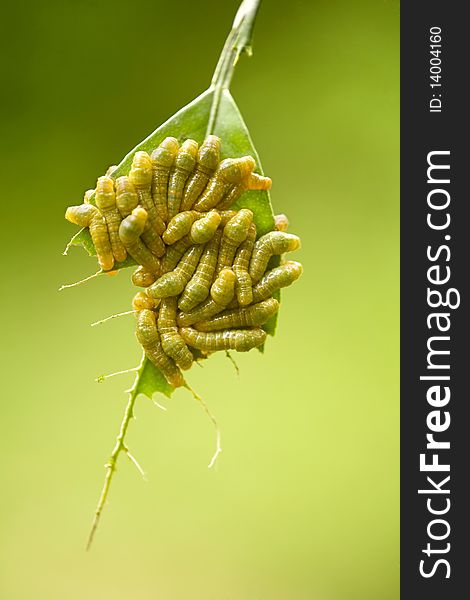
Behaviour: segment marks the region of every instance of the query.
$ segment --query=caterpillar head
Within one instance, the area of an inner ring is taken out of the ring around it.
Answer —
[[[151,158],[152,162],[156,165],[165,168],[170,168],[174,162],[179,149],[179,144],[175,137],[166,137],[157,148],[152,151]]]
[[[224,236],[235,242],[240,243],[246,239],[250,227],[253,221],[253,212],[248,209],[240,209],[227,223],[224,229]]]
[[[95,206],[86,203],[80,205],[68,207],[65,214],[65,218],[70,222],[76,225],[83,227],[89,226],[92,219],[98,212]]]
[[[146,309],[150,310],[154,310],[157,304],[153,298],[148,296],[145,292],[141,291],[136,293],[132,301],[132,306],[135,311],[138,311]]]
[[[98,178],[97,183],[95,197],[96,206],[101,210],[107,211],[106,210],[114,207],[116,202],[115,196],[114,185],[114,181],[111,177],[107,176],[103,176]]]
[[[129,174],[129,179],[137,188],[149,186],[152,180],[152,163],[150,157],[146,151],[137,151],[134,156]]]
[[[219,163],[220,157],[220,149],[221,143],[220,138],[214,135],[209,135],[205,140],[199,149],[197,163],[209,171],[215,171]]]
[[[203,217],[195,221],[191,227],[190,234],[192,241],[196,244],[200,244],[205,243],[211,239],[215,233],[221,221],[221,215],[216,211],[210,211]]]
[[[229,158],[224,160],[220,163],[218,173],[227,183],[232,183],[234,184],[239,183],[247,177],[251,173],[252,173],[256,165],[255,160],[250,156],[245,156],[240,158]]]
[[[198,150],[198,143],[191,139],[187,139],[181,146],[176,157],[176,167],[190,173],[195,167]]]

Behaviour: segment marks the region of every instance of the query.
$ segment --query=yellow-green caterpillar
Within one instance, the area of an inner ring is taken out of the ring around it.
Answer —
[[[84,204],[67,208],[65,218],[72,223],[84,227],[89,227],[90,234],[96,251],[99,264],[103,271],[108,271],[113,269],[114,265],[114,258],[109,237],[107,225],[105,220],[98,208],[91,204],[84,203]]]
[[[240,330],[234,329],[206,333],[198,331],[190,327],[182,327],[180,331],[182,339],[189,345],[200,350],[208,352],[212,352],[224,350],[234,350],[240,352],[245,352],[262,345],[266,339],[266,332],[259,328],[247,329]]]
[[[169,384],[175,387],[180,387],[185,385],[185,380],[180,370],[173,359],[164,350],[159,332],[157,328],[155,313],[147,309],[138,310],[137,319],[136,336],[144,351],[148,359],[162,372]]]
[[[252,281],[248,271],[250,261],[256,238],[256,227],[254,223],[251,223],[247,236],[238,249],[233,264],[233,269],[236,276],[236,285],[235,289],[238,303],[242,306],[248,306],[252,301]]]
[[[138,204],[138,196],[135,187],[127,176],[122,176],[115,180],[116,200],[116,204],[122,218],[124,218],[131,214]]]
[[[209,135],[200,147],[197,156],[197,164],[195,170],[189,178],[186,184],[181,204],[181,211],[185,211],[190,210],[203,191],[218,165],[220,160],[220,140],[217,136]]]
[[[163,241],[168,245],[174,244],[190,232],[192,224],[198,219],[203,217],[203,214],[196,211],[183,211],[175,215],[169,222],[165,231],[162,236]]]
[[[272,231],[261,237],[255,244],[249,267],[249,273],[253,283],[258,282],[264,273],[268,264],[270,258],[274,255],[278,255],[295,250],[300,248],[300,239],[294,235],[280,231]]]
[[[277,291],[282,288],[289,286],[299,278],[303,270],[302,266],[299,262],[293,261],[287,261],[287,262],[267,272],[253,288],[253,302],[257,303],[270,297]]]
[[[105,176],[98,178],[97,183],[95,197],[96,206],[100,211],[104,217],[107,225],[109,237],[113,254],[116,261],[121,262],[125,260],[127,256],[127,252],[119,237],[118,231],[121,220],[121,216],[117,208],[116,201],[116,196],[114,186],[114,180],[110,177]]]
[[[209,293],[213,280],[216,269],[218,253],[222,231],[218,230],[210,241],[206,245],[195,273],[185,288],[178,301],[178,306],[181,311],[188,312],[206,299]]]
[[[168,187],[168,218],[170,219],[180,212],[180,207],[184,189],[187,179],[195,168],[198,149],[198,143],[191,139],[187,139],[181,146],[176,156],[175,163],[170,175]]]
[[[272,297],[259,303],[246,307],[226,310],[218,314],[209,320],[197,322],[194,326],[197,330],[207,332],[234,328],[256,326],[263,325],[271,317],[276,314],[279,308],[279,304],[277,300]]]
[[[232,186],[241,183],[254,169],[256,165],[254,159],[250,156],[245,156],[240,158],[227,158],[220,163],[218,169],[210,180],[204,192],[194,206],[195,210],[202,211],[206,211],[211,209],[217,205],[224,197],[226,193],[230,190]]]
[[[162,300],[160,307],[158,319],[158,331],[160,336],[163,349],[166,355],[173,359],[179,368],[186,370],[191,367],[194,358],[180,334],[179,330],[176,324],[176,319],[177,299],[173,296]]]
[[[168,220],[167,191],[170,172],[176,158],[179,148],[178,141],[173,137],[167,137],[161,143],[151,154],[152,168],[152,194],[154,203],[157,211],[165,224]]]
[[[251,210],[247,209],[241,209],[228,221],[224,228],[218,257],[217,268],[217,272],[220,272],[223,268],[232,266],[234,257],[238,247],[247,237],[253,218],[253,214]]]
[[[129,253],[136,262],[152,273],[160,273],[160,262],[147,248],[140,239],[145,227],[147,220],[147,213],[145,209],[141,207],[136,207],[129,216],[122,220],[119,229],[119,237]]]

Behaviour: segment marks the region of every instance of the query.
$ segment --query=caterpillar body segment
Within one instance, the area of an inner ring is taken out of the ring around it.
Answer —
[[[252,303],[253,299],[252,281],[250,276],[247,270],[234,266],[233,270],[236,276],[235,289],[236,298],[239,305],[243,307],[247,306]]]
[[[141,236],[142,240],[150,251],[157,257],[161,257],[165,254],[166,248],[164,242],[160,236],[152,226],[148,220],[147,221]]]
[[[232,269],[228,268],[223,268],[218,275],[211,287],[210,292],[212,299],[220,306],[225,307],[231,302],[234,296],[236,277]]]
[[[117,208],[116,201],[116,196],[114,186],[114,180],[110,177],[104,176],[99,178],[98,177],[95,195],[95,202],[97,207],[104,217],[107,225],[112,250],[114,257],[117,262],[123,262],[127,256],[127,252],[119,237],[118,231],[121,220],[121,216]]]
[[[213,317],[212,319],[205,321],[198,322],[194,325],[197,330],[206,332],[243,327],[260,326],[267,322],[269,318],[278,312],[279,304],[277,300],[273,298],[269,299],[247,307],[226,310]]]
[[[156,274],[152,272],[147,270],[144,267],[140,266],[132,273],[131,280],[134,285],[138,287],[142,287],[146,288],[155,282],[157,278]]]
[[[246,156],[239,158],[228,158],[222,161],[211,179],[202,195],[194,206],[194,210],[205,211],[210,210],[218,204],[234,185],[239,184],[253,171],[256,165],[254,159],[250,156]]]
[[[170,219],[180,212],[180,207],[184,189],[187,179],[195,168],[198,149],[198,143],[188,138],[180,147],[176,156],[175,163],[170,174],[168,186],[168,218]]]
[[[116,200],[117,208],[122,218],[124,218],[131,214],[135,207],[136,208],[139,202],[137,192],[134,185],[127,176],[122,176],[115,180]]]
[[[162,300],[159,312],[158,321],[158,331],[160,336],[163,349],[166,355],[173,359],[179,368],[186,370],[190,368],[194,359],[192,354],[180,334],[176,322],[176,315],[177,299],[173,296]]]
[[[224,350],[234,350],[240,352],[245,352],[261,345],[265,342],[267,334],[261,328],[245,329],[240,330],[234,329],[212,332],[204,332],[198,331],[190,327],[182,327],[180,330],[183,340],[189,345],[197,349],[208,352],[212,352]]]
[[[198,265],[202,253],[204,249],[204,245],[193,245],[185,253],[178,264],[177,268],[170,272],[164,274],[152,285],[148,288],[147,293],[155,298],[161,298],[179,295],[183,290],[191,278]]]
[[[200,147],[197,156],[197,161],[196,168],[187,181],[184,192],[181,204],[181,210],[184,211],[190,210],[205,188],[210,178],[216,170],[220,160],[220,140],[217,136],[209,135]]]
[[[131,214],[121,221],[119,229],[119,236],[127,251],[132,258],[147,271],[156,274],[160,273],[160,262],[148,249],[142,242],[140,237],[144,230],[147,220],[147,212],[143,207],[138,207],[133,210]]]
[[[175,243],[190,232],[192,224],[199,218],[200,218],[204,215],[195,211],[186,211],[180,212],[169,221],[166,229],[162,237],[165,244],[170,245]]]
[[[147,211],[149,225],[153,231],[159,235],[163,234],[165,227],[165,223],[158,213],[153,200],[151,190],[153,171],[152,162],[147,152],[143,151],[137,151],[134,156],[129,174],[129,179],[135,186],[141,206]]]
[[[235,273],[236,277],[235,293],[240,306],[246,306],[252,303],[252,281],[248,271],[250,261],[256,238],[256,227],[253,222],[250,226],[246,239],[242,242],[237,251],[235,257],[233,264],[233,269]]]
[[[151,154],[151,158],[153,170],[152,177],[152,184],[151,188],[153,200],[157,211],[164,223],[168,223],[168,211],[167,198],[168,184],[170,172],[174,164],[179,148],[179,144],[175,137],[167,137],[161,143]]]
[[[253,288],[253,302],[258,303],[272,296],[273,293],[280,289],[288,286],[295,282],[301,275],[303,270],[302,266],[299,262],[293,261],[288,261],[283,264],[267,272]]]
[[[257,283],[261,278],[265,271],[271,256],[278,255],[295,250],[300,248],[300,239],[294,235],[280,231],[271,231],[260,238],[255,244],[250,262],[249,273],[252,279],[253,283]]]
[[[166,252],[162,260],[162,274],[172,271],[176,266],[186,251],[193,243],[189,234],[179,240],[174,244],[167,247]]]
[[[210,288],[212,284],[217,264],[217,260],[220,241],[222,235],[222,231],[218,230],[210,241],[206,245],[195,273],[185,288],[178,302],[178,306],[181,311],[188,312],[206,299],[209,294]]]
[[[170,385],[174,387],[180,387],[185,385],[184,377],[172,358],[164,352],[157,326],[156,321],[155,313],[151,310],[144,308],[138,311],[137,318],[136,337],[142,346],[147,357],[163,374]]]
[[[66,211],[65,218],[69,221],[82,227],[89,227],[90,234],[96,251],[98,260],[100,267],[103,271],[109,271],[113,269],[114,265],[114,257],[109,236],[106,222],[98,208],[91,204],[85,203],[81,205],[68,207]]]
[[[225,267],[232,266],[237,249],[242,242],[247,238],[253,218],[253,214],[251,210],[247,209],[241,209],[228,221],[224,228],[218,259],[217,270],[219,272]]]

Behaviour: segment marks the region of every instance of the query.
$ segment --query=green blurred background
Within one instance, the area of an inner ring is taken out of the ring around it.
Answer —
[[[303,250],[294,256],[306,267],[303,278],[285,293],[277,336],[269,341],[264,357],[255,352],[239,356],[240,378],[224,356],[214,356],[202,369],[192,368],[189,378],[217,415],[223,432],[223,453],[214,472],[206,469],[215,444],[211,425],[186,391],[176,391],[163,413],[146,398],[138,400],[137,419],[130,426],[129,445],[147,471],[149,482],[145,483],[123,456],[93,549],[85,554],[84,544],[104,475],[103,465],[112,448],[126,400],[123,390],[132,382],[130,374],[96,385],[95,376],[136,365],[140,356],[130,316],[91,330],[91,321],[128,308],[132,292],[128,272],[58,293],[59,284],[76,280],[95,271],[95,261],[76,248],[66,258],[60,254],[75,228],[62,219],[66,205],[78,203],[95,178],[174,112],[206,88],[237,7],[238,1],[47,1],[5,4],[3,10],[1,119],[3,180],[2,379],[0,598],[7,600],[143,599],[181,600],[385,600],[398,598],[398,236],[399,5],[395,0],[264,1],[255,27],[254,58],[240,61],[232,88],[273,185],[273,208],[290,216],[291,231],[302,236]]]

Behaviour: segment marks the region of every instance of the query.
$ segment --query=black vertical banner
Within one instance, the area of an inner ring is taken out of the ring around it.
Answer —
[[[468,22],[465,16],[466,2],[423,1],[402,2],[401,30],[401,600],[460,600],[468,595],[470,572],[469,528],[470,496],[466,491],[470,482],[470,399],[466,381],[470,376],[469,280],[470,274],[470,158],[468,150],[470,101],[467,96],[470,50]]]

